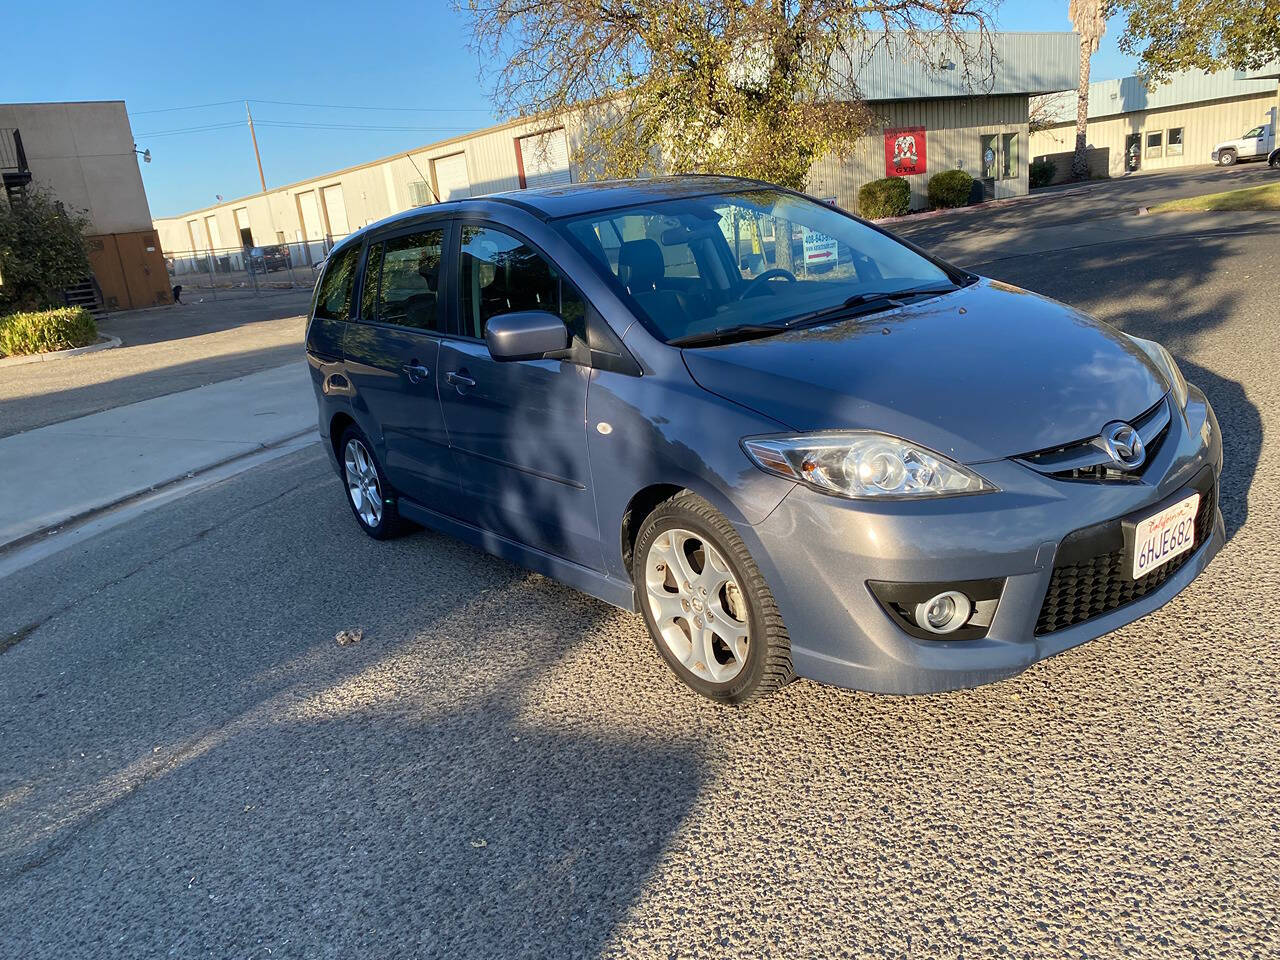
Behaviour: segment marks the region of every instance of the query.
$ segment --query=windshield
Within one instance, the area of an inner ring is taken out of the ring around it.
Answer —
[[[602,211],[565,221],[563,227],[629,295],[647,329],[668,342],[714,334],[720,336],[751,328],[783,326],[903,290],[947,291],[955,284],[942,268],[905,246],[826,205],[770,188],[661,201],[644,206]]]

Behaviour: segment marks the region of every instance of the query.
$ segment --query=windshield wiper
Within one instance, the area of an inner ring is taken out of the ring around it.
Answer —
[[[918,296],[939,295],[955,291],[960,288],[952,285],[944,288],[934,287],[909,288],[905,290],[865,292],[853,295],[839,305],[790,318],[782,322],[771,324],[746,324],[690,334],[670,340],[669,344],[679,347],[704,346],[771,336],[800,325],[820,322],[828,319],[849,318],[905,305],[901,299]]]
[[[745,340],[774,335],[786,329],[787,324],[747,324],[729,327],[718,327],[713,330],[689,334],[669,340],[668,344],[679,347],[704,346]]]
[[[903,300],[911,297],[940,295],[952,292],[960,288],[954,285],[943,288],[933,287],[908,288],[903,290],[866,292],[855,294],[836,306],[797,316],[787,321],[783,326],[789,328],[803,324],[810,324],[832,319],[851,318],[865,314],[903,306]]]

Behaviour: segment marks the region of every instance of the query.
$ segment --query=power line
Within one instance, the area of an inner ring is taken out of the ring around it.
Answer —
[[[146,110],[128,110],[131,115],[139,115],[169,112],[198,109],[237,103],[242,101],[230,100],[211,103],[179,106]]]
[[[407,107],[372,105],[354,105],[322,104],[249,98],[250,103],[300,107],[304,108],[371,111],[428,113],[490,113],[487,108],[427,107]],[[242,103],[242,99],[141,110],[128,110],[133,116],[189,110],[195,110]]]
[[[321,104],[257,99],[251,99],[251,102],[265,104],[327,109],[405,112],[443,112],[466,113],[489,113],[487,108],[457,108],[435,107],[414,108],[385,106]]]
[[[472,128],[462,126],[452,126],[448,127],[430,126],[361,125],[354,124],[269,120],[265,119],[256,119],[257,125],[291,129],[306,129],[389,132],[444,132],[465,131]]]
[[[201,125],[135,134],[135,139],[158,137],[200,132],[237,127],[242,125],[241,121],[234,121]]]

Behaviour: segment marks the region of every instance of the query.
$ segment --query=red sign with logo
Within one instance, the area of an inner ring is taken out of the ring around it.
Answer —
[[[926,173],[927,144],[925,127],[908,127],[884,131],[886,170],[887,176],[906,176]]]

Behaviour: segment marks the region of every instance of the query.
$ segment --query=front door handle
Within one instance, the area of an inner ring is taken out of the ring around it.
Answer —
[[[453,371],[446,374],[446,378],[449,383],[461,388],[470,388],[476,386],[476,381],[462,373]]]
[[[405,364],[401,368],[411,383],[419,383],[429,378],[430,372],[428,368],[420,364]]]

